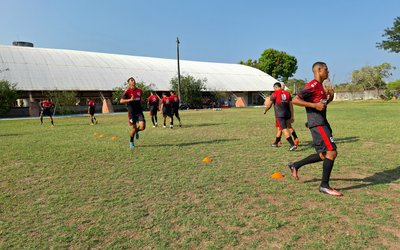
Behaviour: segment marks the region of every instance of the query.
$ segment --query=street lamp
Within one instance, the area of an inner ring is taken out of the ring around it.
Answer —
[[[180,42],[178,36],[176,40],[177,46],[177,59],[178,75],[178,94],[179,100],[181,103],[180,88],[180,67],[179,52],[179,46]]]

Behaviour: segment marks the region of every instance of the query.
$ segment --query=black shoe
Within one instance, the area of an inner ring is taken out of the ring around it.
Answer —
[[[288,162],[288,167],[290,170],[293,177],[297,180],[299,180],[299,178],[297,174],[297,170],[294,165],[294,163],[290,162],[289,164]]]

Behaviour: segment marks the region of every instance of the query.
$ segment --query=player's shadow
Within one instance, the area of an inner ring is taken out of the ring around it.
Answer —
[[[211,144],[225,142],[236,141],[240,139],[216,139],[214,140],[201,141],[191,142],[185,142],[173,144],[171,143],[160,144],[146,145],[141,145],[141,147],[169,147],[173,146],[182,147],[195,145],[204,144]]]
[[[7,137],[16,136],[20,136],[24,134],[0,134],[0,137]]]
[[[333,178],[330,180],[337,181],[338,181],[361,182],[363,182],[362,183],[339,189],[342,190],[350,190],[354,189],[363,188],[370,186],[382,184],[388,184],[396,181],[400,179],[400,166],[397,166],[396,168],[379,172],[376,173],[371,176],[363,178]],[[306,181],[304,182],[312,182],[321,181],[321,179],[315,178],[314,179]]]
[[[352,143],[358,141],[359,141],[359,137],[357,136],[349,136],[351,137],[335,138],[334,137],[335,143],[336,144]],[[312,147],[314,146],[312,141],[305,141],[300,144],[300,148],[295,151],[301,151],[305,150],[310,147]]]

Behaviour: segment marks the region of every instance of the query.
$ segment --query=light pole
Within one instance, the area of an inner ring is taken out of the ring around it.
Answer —
[[[179,52],[179,46],[180,42],[178,36],[176,40],[177,46],[177,59],[178,75],[178,97],[180,102],[181,102],[180,87],[180,67]]]

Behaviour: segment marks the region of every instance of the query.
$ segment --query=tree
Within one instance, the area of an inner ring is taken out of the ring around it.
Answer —
[[[293,76],[297,69],[297,59],[293,56],[287,54],[286,52],[280,51],[271,48],[264,51],[259,59],[257,60],[248,59],[246,62],[241,61],[240,64],[241,64],[257,68],[264,72],[281,81],[286,81],[289,77]]]
[[[0,80],[0,114],[6,114],[10,111],[11,107],[16,100],[18,96],[17,89],[17,84],[8,82],[4,80]]]
[[[62,114],[69,114],[73,112],[73,107],[76,106],[77,100],[77,93],[72,91],[50,91],[48,92],[47,93],[47,97],[55,103],[57,113]]]
[[[181,76],[180,87],[180,94],[181,100],[186,102],[194,106],[200,106],[202,103],[201,96],[202,98],[202,91],[206,89],[205,84],[207,81],[207,79],[196,79],[192,76],[188,75],[183,75]],[[171,79],[171,87],[177,94],[178,92],[178,78],[177,76]]]
[[[387,78],[392,75],[391,70],[396,68],[391,66],[389,63],[384,63],[382,64],[377,66],[371,67],[373,66],[365,66],[363,67],[359,70],[354,70],[352,73],[352,83],[356,85],[363,86],[361,87],[365,90],[376,89],[381,89],[386,87],[386,83],[384,81],[385,78]]]
[[[147,109],[147,100],[150,95],[150,91],[152,91],[154,86],[153,84],[147,85],[143,82],[136,82],[136,86],[143,91],[142,101],[141,104],[143,109]],[[112,100],[114,104],[119,104],[119,102],[124,92],[129,86],[127,82],[125,82],[122,87],[117,87],[113,88],[112,99],[114,100]]]
[[[394,21],[393,27],[385,29],[384,31],[385,33],[381,36],[383,37],[387,37],[387,40],[383,40],[381,43],[377,43],[376,47],[380,49],[388,50],[390,52],[400,53],[400,17],[396,17]]]
[[[386,87],[390,90],[400,90],[400,79],[397,80],[393,82],[389,82],[388,84],[388,87]]]
[[[304,88],[304,86],[308,83],[304,80],[295,78],[294,78],[287,80],[285,83],[286,87],[288,88],[291,93],[295,94],[300,90]]]

